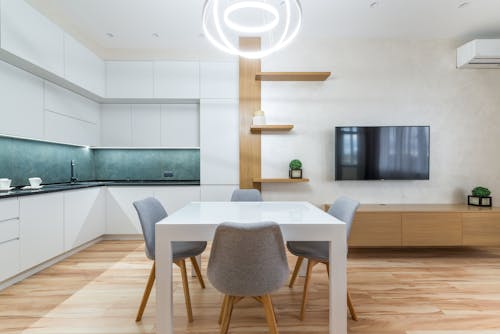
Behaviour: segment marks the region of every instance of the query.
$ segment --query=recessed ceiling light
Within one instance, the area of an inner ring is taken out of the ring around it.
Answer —
[[[463,2],[459,3],[458,8],[460,9],[468,6],[469,4],[470,6],[470,2],[464,1],[466,2]]]
[[[113,38],[116,36],[112,33],[108,32],[107,34],[106,32],[106,36],[109,38]]]
[[[371,7],[369,8],[374,8],[378,6],[379,4],[380,3],[376,1],[372,1],[369,6]]]
[[[152,37],[157,38],[161,37],[160,36],[158,33],[154,33],[153,32]]]

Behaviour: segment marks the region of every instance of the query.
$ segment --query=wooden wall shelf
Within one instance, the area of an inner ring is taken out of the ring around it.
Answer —
[[[275,124],[273,125],[252,125],[251,128],[251,132],[254,133],[260,133],[264,131],[277,131],[281,132],[290,131],[294,126],[290,124],[283,124],[277,125],[279,124]]]
[[[255,78],[256,80],[265,81],[325,81],[331,74],[331,72],[257,72]]]
[[[284,178],[253,178],[253,182],[256,183],[300,183],[309,182],[309,179],[307,178],[298,179]]]

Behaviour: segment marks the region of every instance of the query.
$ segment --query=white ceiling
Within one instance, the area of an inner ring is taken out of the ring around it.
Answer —
[[[204,0],[26,0],[32,5],[78,39],[104,59],[198,58],[210,54],[220,57],[220,53],[210,46],[201,33],[201,13]],[[301,39],[328,38],[393,38],[416,39],[456,39],[462,41],[477,38],[500,38],[500,0],[302,0],[303,14],[303,27],[300,33]],[[469,5],[459,8],[460,4],[467,1]],[[106,33],[112,33],[114,38],[107,37]],[[377,5],[371,8],[370,4],[376,1]],[[154,38],[152,33],[157,33],[160,37]]]

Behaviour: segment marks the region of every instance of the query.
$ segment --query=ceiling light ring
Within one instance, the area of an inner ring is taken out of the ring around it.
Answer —
[[[227,7],[224,11],[224,22],[227,26],[235,31],[245,33],[261,33],[269,31],[273,29],[278,25],[280,20],[278,10],[273,6],[269,4],[261,2],[249,1],[244,1],[240,2],[237,2]],[[257,26],[249,26],[241,25],[237,23],[230,19],[230,15],[235,12],[244,9],[248,9],[251,8],[259,9],[272,15],[273,17],[271,22],[263,25]]]
[[[218,4],[219,0],[206,0],[203,8],[202,17],[202,27],[206,37],[213,45],[222,51],[230,54],[240,56],[245,58],[254,59],[262,58],[287,46],[299,33],[302,23],[302,9],[299,0],[293,0],[297,11],[297,24],[291,34],[287,37],[291,21],[291,9],[290,0],[284,0],[286,7],[286,12],[287,18],[284,31],[277,44],[265,50],[249,52],[239,50],[228,40],[221,27],[218,12]],[[208,28],[208,23],[209,5],[213,2],[212,13],[214,16],[214,24],[217,30],[217,33],[222,41],[222,43],[215,38]]]

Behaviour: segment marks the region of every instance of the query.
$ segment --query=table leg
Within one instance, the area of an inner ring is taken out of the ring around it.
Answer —
[[[162,240],[162,242],[156,242],[156,295],[157,301],[156,310],[157,334],[173,334],[173,300],[172,277],[172,258],[171,241],[166,234],[160,236],[158,228],[157,227],[156,236],[156,240]]]
[[[334,233],[335,239],[330,241],[330,264],[329,262],[330,275],[329,322],[330,326],[329,331],[330,334],[347,334],[347,307],[346,262],[346,257],[347,253],[345,233],[345,225],[343,233]]]

